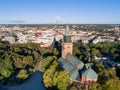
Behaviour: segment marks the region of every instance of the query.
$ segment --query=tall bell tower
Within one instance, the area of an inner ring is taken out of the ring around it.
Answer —
[[[64,36],[64,40],[62,44],[62,57],[65,58],[67,57],[65,56],[69,53],[70,54],[72,54],[73,48],[73,44],[71,40],[71,36],[69,31],[69,27],[68,24],[66,25],[65,34],[62,36]]]

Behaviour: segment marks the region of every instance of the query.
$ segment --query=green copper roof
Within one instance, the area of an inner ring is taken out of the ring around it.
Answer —
[[[82,75],[88,78],[95,79],[99,78],[98,77],[97,73],[90,67],[88,69],[83,72],[82,71]]]
[[[58,59],[59,65],[61,66],[70,73],[72,79],[75,80],[79,77],[79,73],[77,69],[70,63],[68,61],[61,57],[61,58]]]
[[[67,42],[65,43],[70,42],[71,42],[71,35],[69,31],[69,27],[67,23],[64,36],[64,42]]]
[[[80,76],[78,70],[75,70],[71,72],[71,78],[74,80],[79,80],[80,78]]]
[[[65,31],[65,35],[69,35],[69,27],[67,23]]]
[[[80,67],[82,69],[84,67],[84,63],[83,62],[72,55],[71,54],[67,54],[66,59],[70,60],[70,62],[71,62],[76,66]]]

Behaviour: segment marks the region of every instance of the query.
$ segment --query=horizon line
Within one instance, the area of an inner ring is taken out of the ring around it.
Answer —
[[[44,24],[49,24],[62,25],[67,23],[65,23],[0,23],[0,25],[14,25],[12,24],[21,25],[19,24],[23,25],[27,25],[28,24],[28,25],[37,24],[35,25]],[[106,24],[111,25],[120,25],[120,23],[68,23],[69,24],[85,24],[98,25],[102,25]]]

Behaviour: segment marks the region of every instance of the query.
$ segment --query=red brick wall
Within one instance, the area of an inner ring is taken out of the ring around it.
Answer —
[[[62,57],[65,58],[67,54],[68,53],[72,54],[73,48],[73,43],[63,43],[62,46]]]
[[[86,77],[82,75],[82,82],[88,82],[86,81],[90,82],[88,81],[95,82],[97,81],[97,77],[96,79],[86,78]]]

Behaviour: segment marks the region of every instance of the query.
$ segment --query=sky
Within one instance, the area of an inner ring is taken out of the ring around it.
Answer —
[[[0,24],[51,24],[58,23],[63,24],[67,22],[69,23],[80,24],[120,24],[120,0],[0,0]]]

